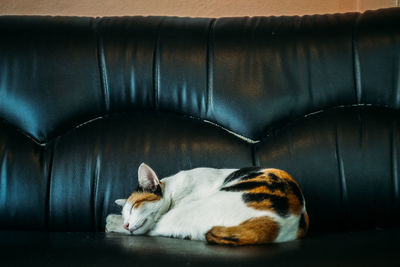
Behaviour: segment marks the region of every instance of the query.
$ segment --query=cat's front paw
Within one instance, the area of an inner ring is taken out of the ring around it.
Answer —
[[[131,233],[127,230],[123,228],[123,220],[121,215],[115,214],[111,214],[107,216],[106,221],[105,232],[115,232],[120,233],[129,234]]]

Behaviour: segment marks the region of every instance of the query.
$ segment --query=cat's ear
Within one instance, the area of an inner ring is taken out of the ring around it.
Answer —
[[[152,191],[152,192],[156,191],[158,186],[160,183],[158,178],[155,172],[149,166],[144,163],[143,163],[139,166],[138,171],[138,178],[139,186],[146,190]]]
[[[127,200],[128,199],[118,199],[114,201],[116,202],[115,203],[120,206],[124,206]]]

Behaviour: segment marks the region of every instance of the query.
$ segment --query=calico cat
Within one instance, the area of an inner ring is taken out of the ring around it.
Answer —
[[[119,199],[115,201],[118,205],[122,206],[122,215],[110,214],[106,220],[106,232],[116,232],[137,235],[163,236],[196,240],[206,240],[210,243],[235,245],[258,244],[274,242],[283,242],[301,238],[305,236],[308,229],[309,221],[305,206],[305,200],[297,182],[286,172],[276,169],[266,169],[258,167],[251,167],[239,169],[226,169],[198,168],[181,172],[166,178],[159,180],[155,172],[143,162],[138,169],[138,178],[139,186],[128,199]]]

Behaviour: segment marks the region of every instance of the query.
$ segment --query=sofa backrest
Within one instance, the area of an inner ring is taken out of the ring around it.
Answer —
[[[136,186],[136,169],[141,162],[147,162],[163,177],[181,170],[202,166],[237,168],[253,165],[282,168],[291,173],[303,187],[310,215],[312,229],[329,230],[398,225],[400,214],[399,156],[400,58],[400,9],[393,8],[362,13],[283,17],[227,18],[125,17],[112,18],[38,17],[6,16],[0,18],[0,229],[16,229],[74,231],[102,231],[106,214],[118,211],[113,201],[130,193]]]

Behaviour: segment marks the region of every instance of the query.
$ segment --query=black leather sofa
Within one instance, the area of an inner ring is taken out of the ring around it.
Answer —
[[[283,17],[225,18],[125,17],[100,18],[0,16],[0,266],[6,266],[174,266],[232,266],[236,265],[295,266],[400,266],[400,224],[400,9],[393,8],[361,13]],[[104,233],[106,215],[120,211],[113,200],[127,195],[136,187],[137,167],[143,161],[153,166],[161,177],[199,166],[236,168],[255,165],[285,169],[297,179],[304,191],[311,222],[309,235],[304,240],[263,246],[231,247],[208,245],[202,242],[155,237],[135,237]]]

